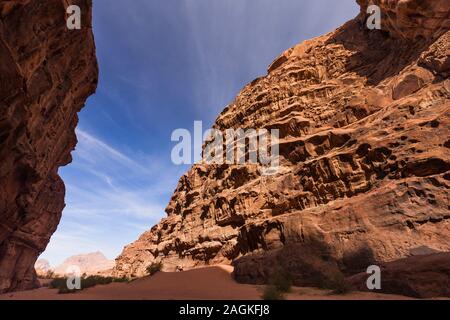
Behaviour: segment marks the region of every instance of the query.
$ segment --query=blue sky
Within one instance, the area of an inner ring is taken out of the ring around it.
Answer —
[[[170,140],[172,131],[178,128],[192,129],[195,120],[202,120],[206,130],[226,105],[231,102],[245,84],[266,73],[267,66],[283,51],[302,41],[331,31],[356,15],[359,9],[354,0],[134,0],[130,1],[108,0],[94,0],[94,28],[100,71],[100,79],[97,93],[90,98],[81,113],[77,134],[79,143],[73,155],[73,163],[61,169],[60,173],[67,186],[66,208],[59,226],[42,258],[48,259],[53,266],[70,256],[100,250],[110,259],[114,259],[125,245],[137,239],[139,235],[165,216],[164,210],[180,176],[189,168],[172,165],[170,153],[175,143]]]

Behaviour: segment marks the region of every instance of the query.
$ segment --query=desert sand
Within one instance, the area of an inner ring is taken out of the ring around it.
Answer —
[[[233,268],[229,266],[214,266],[190,270],[182,272],[161,272],[149,277],[141,278],[128,283],[115,283],[87,289],[71,294],[58,294],[57,290],[44,287],[34,290],[10,293],[0,295],[0,300],[256,300],[261,298],[264,286],[241,284],[234,281],[231,276]],[[371,299],[380,300],[411,299],[401,296],[360,292],[354,292],[344,295],[332,295],[328,291],[314,288],[302,288],[294,287],[286,297],[287,300],[360,300]]]

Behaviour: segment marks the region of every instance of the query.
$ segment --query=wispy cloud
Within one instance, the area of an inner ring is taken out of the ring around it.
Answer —
[[[72,255],[100,250],[109,256],[113,257],[117,256],[125,245],[135,240],[143,231],[148,229],[165,215],[164,209],[181,173],[180,169],[159,159],[147,165],[148,159],[155,158],[140,151],[132,153],[123,151],[84,129],[79,128],[76,131],[79,142],[73,155],[74,163],[60,170],[66,185],[66,206],[60,226],[53,237],[49,246],[43,256],[54,263],[60,263],[62,259]]]
[[[82,159],[90,162],[96,164],[102,161],[108,160],[116,162],[121,165],[128,168],[139,171],[143,173],[148,173],[147,169],[121,152],[104,142],[85,131],[81,129],[77,128],[76,132],[79,142],[77,149],[77,155]]]

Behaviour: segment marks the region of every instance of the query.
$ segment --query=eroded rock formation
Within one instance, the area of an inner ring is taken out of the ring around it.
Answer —
[[[88,96],[94,92],[97,84],[98,73],[93,36],[91,28],[91,0],[55,0],[37,1],[27,0],[7,1],[1,0],[0,5],[0,292],[18,289],[28,289],[36,286],[36,276],[34,265],[39,254],[45,249],[50,237],[58,225],[64,205],[65,187],[58,174],[58,168],[71,162],[70,154],[77,142],[74,130],[78,120],[77,114],[83,106]],[[66,9],[69,4],[75,4],[81,7],[82,19],[82,30],[68,30],[66,26]]]
[[[205,264],[234,262],[236,279],[247,282],[264,281],[274,266],[281,261],[296,274],[297,285],[307,283],[309,268],[299,267],[295,262],[311,248],[318,248],[314,254],[325,256],[344,272],[357,273],[374,261],[389,261],[407,256],[414,248],[425,246],[440,251],[450,251],[450,212],[449,208],[450,166],[450,79],[450,38],[449,23],[450,1],[375,1],[383,11],[382,30],[367,30],[366,25],[368,1],[358,0],[362,8],[358,17],[331,33],[302,43],[284,52],[269,68],[267,76],[255,80],[244,88],[235,100],[217,118],[214,127],[221,130],[232,128],[276,128],[280,130],[281,171],[274,176],[261,176],[258,165],[195,165],[182,177],[166,210],[168,216],[133,243],[127,246],[116,261],[115,275],[141,276],[152,261],[162,261],[166,270],[178,270]]]

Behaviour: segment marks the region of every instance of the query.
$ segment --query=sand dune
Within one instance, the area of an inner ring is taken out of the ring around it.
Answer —
[[[232,266],[213,266],[181,272],[166,273],[161,272],[151,277],[142,278],[128,283],[117,283],[86,289],[73,294],[58,294],[57,289],[41,288],[35,290],[11,293],[0,295],[0,300],[185,300],[249,300],[260,299],[264,286],[240,284],[234,281],[231,276]],[[326,291],[313,288],[293,288],[292,292],[285,297],[290,300],[333,299],[344,300],[349,299],[353,300],[368,299],[409,299],[401,296],[356,292],[345,295],[331,295]]]

